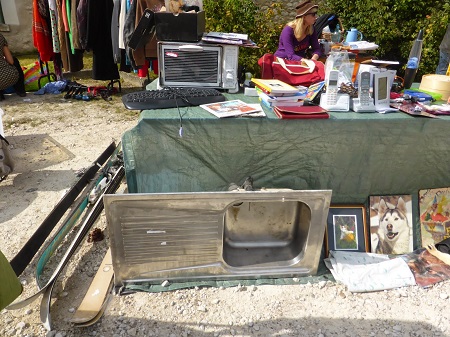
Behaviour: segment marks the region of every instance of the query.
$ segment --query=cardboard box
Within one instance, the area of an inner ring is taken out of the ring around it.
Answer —
[[[205,11],[200,11],[195,13],[181,13],[176,15],[169,12],[159,12],[155,13],[156,36],[159,41],[195,42],[200,41],[205,30]]]

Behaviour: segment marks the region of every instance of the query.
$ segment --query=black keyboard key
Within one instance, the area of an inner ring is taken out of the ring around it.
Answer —
[[[135,92],[123,95],[122,98],[123,103],[126,108],[132,110],[142,110],[159,109],[192,106],[197,106],[204,104],[226,101],[227,100],[221,92],[215,89],[205,88],[171,88],[167,87],[160,90],[148,90]]]

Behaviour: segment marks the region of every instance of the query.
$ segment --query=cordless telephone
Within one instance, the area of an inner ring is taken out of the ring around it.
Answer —
[[[359,103],[363,106],[369,106],[371,102],[370,91],[370,72],[366,71],[360,73],[360,77],[358,91]]]
[[[376,111],[374,103],[372,98],[370,94],[370,87],[371,73],[368,71],[363,71],[359,74],[358,83],[359,83],[358,90],[358,98],[354,98],[352,101],[353,105],[352,110],[356,112],[374,112]]]
[[[330,70],[328,76],[326,80],[326,91],[321,95],[320,100],[320,106],[328,110],[333,111],[349,111],[350,103],[350,96],[345,93],[338,93],[339,89],[338,83],[339,77],[339,70]]]
[[[337,101],[338,87],[339,71],[337,70],[330,70],[328,78],[326,82],[326,98],[327,96],[326,104],[330,106],[336,105]]]

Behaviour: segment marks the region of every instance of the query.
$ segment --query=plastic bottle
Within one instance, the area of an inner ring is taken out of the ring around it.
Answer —
[[[340,43],[341,40],[340,27],[338,23],[336,26],[336,29],[331,34],[331,41],[334,43]]]
[[[250,82],[252,77],[253,77],[252,73],[248,72],[245,73],[244,87],[250,87]]]
[[[414,42],[410,52],[409,58],[407,63],[405,71],[404,84],[405,89],[409,89],[411,86],[417,73],[419,66],[421,55],[423,40],[423,30],[420,30],[418,34],[417,38]]]

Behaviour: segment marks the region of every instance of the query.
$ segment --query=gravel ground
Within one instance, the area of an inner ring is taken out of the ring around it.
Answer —
[[[56,336],[103,336],[107,337],[132,336],[307,336],[321,337],[342,336],[386,336],[390,337],[435,336],[450,336],[450,320],[447,311],[450,293],[450,281],[441,282],[425,290],[417,286],[371,293],[349,293],[344,286],[331,281],[277,286],[241,286],[226,288],[198,288],[156,293],[138,292],[126,295],[112,295],[104,316],[93,326],[82,328],[73,326],[70,320],[86,292],[108,246],[105,217],[103,213],[94,227],[105,231],[105,240],[92,243],[84,241],[60,277],[53,292],[51,311],[53,323],[51,332],[46,331],[39,319],[40,299],[22,309],[1,311],[0,336]],[[7,136],[13,145],[13,154],[17,162],[16,171],[0,184],[0,227],[3,232],[0,249],[10,261],[76,180],[76,171],[86,167],[114,140],[119,142],[123,132],[135,126],[138,119],[138,113],[124,108],[119,95],[115,95],[110,103],[100,98],[89,102],[65,99],[60,95],[37,96],[29,93],[24,99],[11,94],[0,105],[4,111],[3,122]],[[35,273],[36,257],[20,277],[24,290],[21,299],[36,292]],[[123,92],[139,89],[140,82],[124,75]],[[81,84],[89,84],[86,79],[80,79]],[[56,261],[63,253],[57,252]]]

